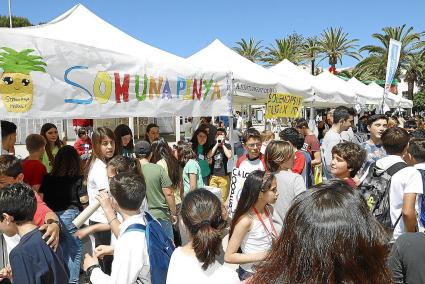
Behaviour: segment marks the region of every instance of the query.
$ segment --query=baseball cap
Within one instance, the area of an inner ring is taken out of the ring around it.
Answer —
[[[146,141],[142,140],[142,141],[137,142],[134,147],[134,152],[135,154],[146,155],[150,154],[151,150],[151,145]]]

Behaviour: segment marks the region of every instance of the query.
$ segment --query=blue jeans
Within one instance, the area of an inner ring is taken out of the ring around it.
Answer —
[[[173,241],[174,241],[173,227],[171,222],[169,220],[159,219],[158,220],[162,227],[166,235]]]
[[[239,279],[241,280],[239,281],[243,281],[247,279],[253,275],[252,273],[245,270],[241,267],[239,265],[239,268],[237,270]]]
[[[82,244],[81,240],[72,235],[78,230],[72,223],[72,222],[78,215],[80,213],[78,209],[67,209],[67,210],[56,212],[56,213],[60,219],[62,226],[60,245],[64,256],[64,260],[68,267],[69,271],[69,283],[78,283],[80,270],[80,266],[82,258]]]

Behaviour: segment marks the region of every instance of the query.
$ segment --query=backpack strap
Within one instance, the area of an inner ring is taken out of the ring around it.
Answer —
[[[138,223],[134,223],[129,226],[128,227],[124,232],[125,233],[133,231],[145,232],[146,230],[146,226]]]
[[[405,162],[398,162],[396,163],[387,169],[386,172],[391,176],[392,176],[398,172],[400,170],[408,166],[407,165]]]

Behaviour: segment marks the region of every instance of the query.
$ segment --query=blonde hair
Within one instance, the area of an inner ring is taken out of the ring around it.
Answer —
[[[268,130],[265,130],[261,132],[261,142],[267,142],[273,140],[275,137],[274,133],[272,131]]]
[[[389,117],[387,126],[388,128],[397,127],[398,125],[398,121],[394,120],[396,119],[390,118]]]
[[[267,147],[265,153],[265,161],[268,171],[274,172],[278,170],[281,164],[289,160],[294,157],[295,153],[293,147],[291,143],[286,141],[280,141],[276,140],[270,142]]]

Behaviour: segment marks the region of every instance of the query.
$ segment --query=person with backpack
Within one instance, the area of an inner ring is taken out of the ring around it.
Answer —
[[[387,155],[371,165],[365,178],[361,184],[360,188],[373,214],[386,229],[393,232],[393,240],[396,240],[403,232],[414,232],[416,227],[416,212],[415,208],[417,195],[423,193],[422,181],[420,173],[414,168],[408,166],[402,157],[406,154],[410,137],[407,131],[398,127],[393,127],[384,131],[381,136],[382,144]]]
[[[111,179],[109,188],[112,198],[105,192],[100,192],[96,197],[101,203],[106,204],[105,199],[109,200],[109,206],[112,207],[112,202],[116,210],[122,217],[123,221],[120,227],[120,233],[117,241],[114,247],[114,258],[112,264],[112,270],[110,276],[103,272],[100,267],[98,260],[103,255],[85,255],[83,268],[92,284],[121,283],[126,284],[135,283],[140,280],[144,283],[151,283],[150,267],[150,263],[147,244],[144,231],[135,230],[127,231],[128,228],[134,224],[147,225],[144,213],[140,211],[141,204],[146,194],[146,188],[144,180],[140,175],[129,173],[120,173]]]
[[[409,145],[405,159],[408,164],[413,166],[418,170],[421,175],[423,185],[421,198],[419,198],[418,207],[420,212],[418,212],[418,228],[420,232],[424,232],[425,230],[425,186],[424,188],[425,182],[425,138],[414,138],[409,141]]]

